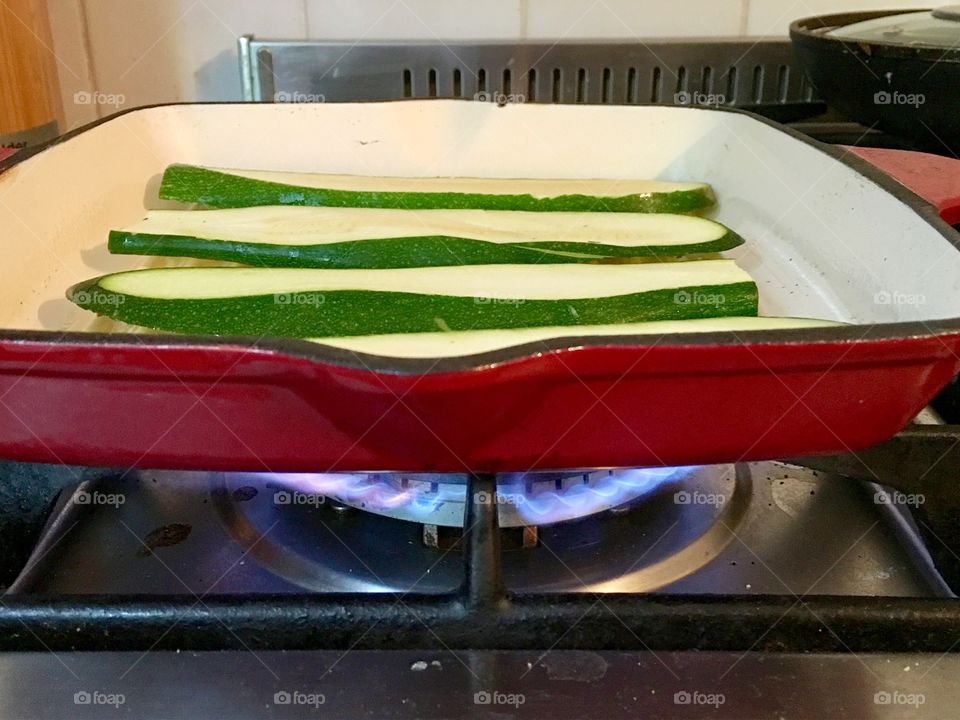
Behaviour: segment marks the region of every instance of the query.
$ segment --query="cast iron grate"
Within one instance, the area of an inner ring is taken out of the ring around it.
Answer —
[[[456,592],[444,594],[383,594],[172,596],[68,596],[6,595],[0,605],[0,650],[294,649],[538,649],[551,637],[557,649],[845,652],[956,652],[956,633],[960,623],[960,605],[954,600],[910,598],[806,596],[698,596],[614,594],[577,594],[527,595],[507,593],[502,578],[497,502],[479,502],[478,497],[494,497],[497,479],[489,474],[470,477],[470,492],[464,524],[464,582]],[[928,493],[921,523],[942,546],[930,548],[947,579],[956,588],[958,535],[956,529],[960,497],[954,484],[960,465],[960,430],[955,425],[912,428],[891,441],[868,451],[870,465],[884,468],[900,491]],[[853,458],[801,459],[857,478]],[[909,474],[920,459],[941,458],[926,475]]]

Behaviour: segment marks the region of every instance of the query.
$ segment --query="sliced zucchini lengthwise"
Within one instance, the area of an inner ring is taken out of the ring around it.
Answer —
[[[572,327],[544,327],[498,330],[483,330],[441,333],[437,332],[326,338],[310,338],[316,342],[365,354],[405,358],[427,358],[456,357],[492,351],[529,343],[540,343],[551,339],[607,336],[664,335],[678,333],[730,331],[741,332],[835,326],[841,324],[834,321],[798,318],[756,317],[722,317],[688,320],[596,325]]]
[[[714,196],[710,186],[702,183],[642,180],[578,179],[498,179],[453,177],[412,178],[361,176],[216,169],[177,164],[169,166],[164,173],[159,192],[161,198],[219,208],[233,208],[272,205],[292,205],[410,209],[469,208],[496,210],[684,213],[703,209],[714,205]]]
[[[713,253],[730,249],[744,242],[736,233],[711,220],[689,215],[558,212],[544,213],[475,210],[427,210],[415,212],[391,209],[271,206],[199,211],[150,211],[142,221],[124,230],[110,231],[109,250],[116,253],[190,257],[239,262],[262,267],[390,268],[511,263],[555,263],[586,262],[607,258],[680,259],[683,255]]]
[[[568,326],[748,315],[757,315],[757,285],[731,260],[633,265],[490,265],[381,270],[206,268],[166,268],[117,273],[84,282],[68,290],[68,297],[80,306],[124,322],[161,330],[201,334],[323,337],[547,326]]]

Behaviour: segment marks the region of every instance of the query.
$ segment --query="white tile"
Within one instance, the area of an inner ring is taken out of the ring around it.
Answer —
[[[448,0],[442,3],[435,0],[307,0],[308,34],[312,39],[357,41],[366,40],[515,40],[520,37],[522,0]]]
[[[847,11],[922,8],[928,8],[938,3],[926,0],[748,0],[746,34],[752,36],[782,36],[787,34],[790,23],[798,19],[824,14],[842,13]]]
[[[66,127],[62,130],[72,129],[97,118],[96,108],[87,100],[94,89],[94,85],[85,43],[85,22],[81,0],[51,0],[48,5],[54,53],[57,60],[57,70],[65,116]]]
[[[240,88],[236,46],[238,35],[251,33],[263,37],[302,39],[306,35],[302,0],[242,0],[86,0],[94,72],[99,92],[123,97],[126,106],[163,102],[240,99]],[[101,113],[112,112],[112,107],[102,108]]]
[[[741,29],[742,0],[603,0],[529,0],[527,24],[527,37],[532,39],[565,40],[613,38],[617,39],[728,36],[738,35]]]

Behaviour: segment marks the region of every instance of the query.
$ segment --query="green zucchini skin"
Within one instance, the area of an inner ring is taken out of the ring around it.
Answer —
[[[544,326],[569,326],[752,315],[758,312],[758,294],[755,282],[677,287],[609,297],[501,302],[478,302],[476,298],[397,292],[345,290],[299,293],[259,295],[222,298],[186,299],[161,299],[116,293],[100,285],[100,277],[73,286],[66,295],[79,306],[120,321],[159,330],[192,334],[315,337],[348,336]],[[676,301],[676,294],[682,292],[723,296],[722,303],[685,303]]]
[[[494,243],[470,238],[433,236],[356,240],[312,245],[282,245],[201,238],[191,236],[136,233],[115,230],[109,232],[108,247],[110,253],[184,257],[244,263],[251,266],[282,268],[380,269],[440,266],[496,264],[555,264],[599,261],[605,258],[636,258],[660,261],[675,261],[729,250],[743,243],[742,238],[732,231],[716,240],[680,246],[620,246],[590,243],[564,242],[541,242]]]
[[[688,213],[712,207],[716,200],[708,187],[660,193],[646,193],[607,197],[573,194],[540,199],[531,195],[505,195],[470,193],[363,191],[311,188],[242,177],[201,167],[177,164],[169,166],[164,173],[159,191],[160,198],[198,204],[211,208],[234,208],[273,205],[288,205],[417,209],[467,208],[492,210],[675,213]]]

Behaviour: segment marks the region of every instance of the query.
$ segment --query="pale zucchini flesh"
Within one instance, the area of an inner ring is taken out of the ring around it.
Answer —
[[[127,323],[162,330],[203,334],[319,337],[534,327],[591,325],[749,315],[757,315],[757,287],[747,274],[728,259],[640,265],[512,265],[458,266],[388,270],[266,269],[230,268],[169,268],[116,273],[82,283],[69,290],[68,297],[80,306]]]
[[[157,210],[149,212],[144,219],[128,228],[110,232],[109,250],[116,253],[190,257],[237,262],[263,267],[389,268],[508,263],[548,263],[589,262],[607,258],[681,259],[685,256],[722,252],[743,243],[741,238],[723,225],[701,217],[673,214],[493,211],[481,210],[433,210],[413,211],[390,209],[272,206],[200,211]]]
[[[753,281],[733,260],[709,260],[684,263],[658,263],[646,265],[566,265],[555,267],[516,265],[358,270],[225,268],[161,268],[114,273],[99,279],[98,285],[115,292],[159,299],[205,299],[279,293],[348,290],[398,292],[471,298],[484,297],[501,299],[554,300],[576,298],[586,299],[697,285],[722,285]]]
[[[165,172],[160,187],[160,198],[220,208],[233,208],[270,205],[291,205],[412,209],[471,208],[494,210],[681,213],[701,210],[712,206],[715,200],[710,185],[649,180],[565,179],[410,178],[289,173],[209,168],[186,165],[170,165]]]
[[[841,324],[833,321],[801,318],[753,317],[746,316],[635,323],[609,324],[572,327],[545,327],[403,334],[390,334],[347,337],[309,338],[315,342],[360,353],[397,358],[434,358],[457,357],[488,352],[531,343],[541,343],[559,338],[611,337],[615,343],[617,337],[702,332],[750,332],[760,330],[777,330],[836,326]]]

